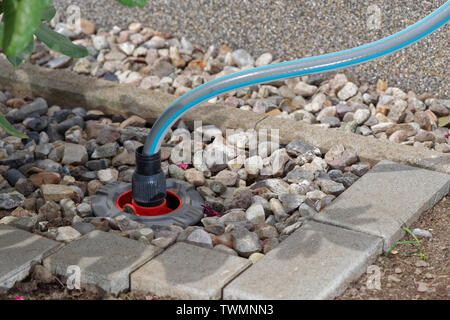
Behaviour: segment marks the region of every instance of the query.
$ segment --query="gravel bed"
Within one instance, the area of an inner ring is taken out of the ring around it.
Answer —
[[[238,108],[272,116],[306,122],[318,126],[336,128],[367,136],[407,145],[424,147],[445,153],[450,152],[450,99],[438,99],[429,93],[418,93],[391,86],[381,79],[374,83],[360,82],[343,74],[325,74],[298,78],[240,89],[210,100],[232,108]],[[77,33],[62,23],[54,23],[55,29],[73,39],[75,43],[83,44],[89,49],[91,57],[75,60],[50,52],[42,45],[38,44],[32,57],[32,63],[51,68],[67,68],[77,73],[136,86],[146,89],[161,91],[179,96],[208,81],[245,69],[279,62],[268,52],[254,58],[244,49],[232,50],[227,46],[203,48],[192,43],[184,37],[180,39],[167,34],[160,33],[137,22],[130,24],[126,30],[115,27],[111,30],[96,30],[95,24],[83,19],[81,32]]]
[[[280,145],[275,141],[258,141],[255,153],[249,148],[256,134],[252,131],[223,135],[215,126],[202,126],[190,132],[182,122],[169,134],[162,149],[162,167],[167,176],[186,181],[194,185],[205,201],[204,217],[198,225],[185,228],[176,225],[150,228],[127,219],[109,219],[93,217],[90,198],[105,184],[116,181],[131,182],[135,161],[134,150],[142,145],[151,125],[137,115],[126,119],[96,110],[86,110],[80,107],[71,110],[49,105],[44,99],[16,98],[7,92],[0,92],[0,106],[7,119],[30,138],[22,139],[1,133],[0,139],[0,224],[9,224],[59,241],[70,242],[95,229],[103,230],[165,248],[177,241],[183,241],[252,259],[260,258],[302,225],[303,221],[326,206],[371,168],[368,164],[359,162],[357,153],[338,144],[324,155],[316,148],[299,140],[293,141],[286,146]],[[201,140],[189,139],[200,134]]]
[[[124,7],[116,1],[104,0],[61,0],[53,2],[61,12],[67,12],[70,5],[79,5],[82,16],[105,28],[111,28],[116,25],[125,28],[133,21],[140,21],[164,32],[171,32],[179,37],[185,36],[194,42],[206,47],[212,44],[220,45],[225,44],[234,49],[244,48],[256,57],[267,51],[280,58],[288,60],[344,50],[378,40],[400,31],[422,19],[445,3],[445,0],[422,1],[411,0],[397,1],[366,0],[352,1],[333,0],[325,1],[302,1],[282,0],[274,1],[258,0],[254,1],[198,0],[170,0],[150,2],[142,9]],[[450,86],[442,84],[448,83],[448,67],[449,63],[448,44],[450,26],[447,24],[421,41],[390,56],[346,69],[366,81],[375,81],[380,77],[392,84],[420,92],[429,92],[445,97],[449,96]],[[380,20],[376,18],[378,13]]]

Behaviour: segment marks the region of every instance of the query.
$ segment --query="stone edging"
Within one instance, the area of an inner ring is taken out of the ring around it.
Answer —
[[[5,59],[0,59],[0,86],[18,96],[28,95],[41,96],[51,103],[71,107],[77,107],[82,106],[88,109],[98,109],[111,113],[118,113],[124,116],[136,114],[150,121],[154,121],[175,98],[171,95],[78,75],[66,70],[53,70],[27,64],[15,70]],[[374,164],[382,160],[388,160],[450,174],[450,155],[423,148],[401,145],[386,141],[379,140],[341,131],[337,129],[326,129],[296,121],[269,117],[249,111],[233,109],[231,113],[229,108],[205,103],[188,112],[183,119],[190,127],[195,120],[200,120],[205,124],[212,124],[222,129],[280,129],[280,143],[287,143],[295,139],[300,139],[321,149],[323,153],[327,151],[334,145],[340,143],[346,147],[354,149],[363,161],[367,161]]]

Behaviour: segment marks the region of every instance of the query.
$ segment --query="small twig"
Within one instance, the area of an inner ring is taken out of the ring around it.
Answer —
[[[59,278],[55,276],[53,276],[62,287],[64,288],[65,286]]]
[[[413,278],[413,282],[416,289],[417,290],[418,289],[418,285],[415,278]]]

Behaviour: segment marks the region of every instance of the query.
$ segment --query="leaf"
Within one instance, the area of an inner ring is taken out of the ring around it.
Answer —
[[[4,23],[2,22],[0,22],[0,50],[2,49],[2,45],[4,33]]]
[[[46,8],[43,13],[42,20],[44,20],[50,22],[56,14],[56,10],[53,6],[49,6],[51,7]]]
[[[4,31],[2,45],[4,53],[8,56],[17,56],[25,49],[33,38],[34,33],[40,24],[42,16],[48,0],[2,0],[4,13],[3,12]]]
[[[62,35],[48,28],[45,24],[41,23],[40,27],[37,29],[35,34],[39,40],[40,40],[44,43],[51,49],[73,58],[80,58],[90,55],[85,47],[73,44],[69,39]]]
[[[129,7],[135,7],[136,5],[142,8],[146,5],[146,0],[116,0],[119,2]]]
[[[5,130],[5,131],[11,135],[24,139],[28,138],[28,136],[22,133],[12,126],[6,119],[2,113],[0,113],[0,127]]]
[[[25,49],[25,50],[20,53],[19,54],[19,55],[13,57],[9,56],[7,56],[7,58],[14,67],[16,67],[18,66],[32,54],[34,47],[34,39],[30,41],[30,42]]]

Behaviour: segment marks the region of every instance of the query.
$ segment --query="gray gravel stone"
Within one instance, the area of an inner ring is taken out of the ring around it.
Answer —
[[[256,252],[261,252],[262,248],[257,235],[253,232],[251,232],[244,228],[235,228],[231,233],[233,244],[233,248],[240,256],[248,258],[252,254]]]
[[[265,210],[262,204],[258,203],[253,203],[246,211],[245,216],[247,220],[256,225],[263,225],[265,221]]]
[[[206,231],[213,234],[220,235],[224,233],[225,231],[225,225],[223,222],[219,221],[218,217],[206,217],[201,220],[201,221],[204,226]],[[205,239],[207,240],[206,236]]]
[[[83,217],[87,217],[92,215],[92,208],[90,204],[85,202],[79,204],[76,209],[79,216]]]
[[[171,177],[180,180],[185,180],[185,171],[176,165],[173,164],[169,166],[169,173]]]
[[[62,163],[65,164],[77,165],[84,164],[88,159],[88,154],[86,149],[84,146],[77,144],[70,143],[66,143],[64,147],[64,154],[62,159]]]
[[[28,117],[30,115],[34,113],[39,114],[37,115],[42,115],[46,114],[48,110],[48,106],[46,101],[45,100],[41,98],[36,98],[32,103],[24,105],[18,109],[14,109],[7,114],[6,117],[8,119],[15,122],[21,121]]]
[[[21,194],[17,192],[13,191],[15,192],[5,193],[0,193],[0,209],[4,209],[6,210],[13,209],[20,206],[23,206],[24,204],[25,197]]]
[[[108,143],[104,145],[97,147],[91,157],[94,159],[109,158],[114,157],[117,153],[118,148],[118,144],[115,142],[111,143]]]
[[[187,237],[186,242],[195,245],[207,248],[213,248],[212,240],[208,233],[205,231],[201,229],[197,229],[190,233],[191,234]]]
[[[291,142],[286,146],[286,148],[287,152],[292,155],[297,156],[303,155],[304,154],[308,152],[311,152],[319,156],[321,153],[319,149],[308,144],[300,140],[295,140]]]
[[[282,203],[284,208],[286,209],[287,213],[290,213],[298,209],[299,206],[305,201],[306,197],[307,196],[295,194],[280,194],[278,198]]]

